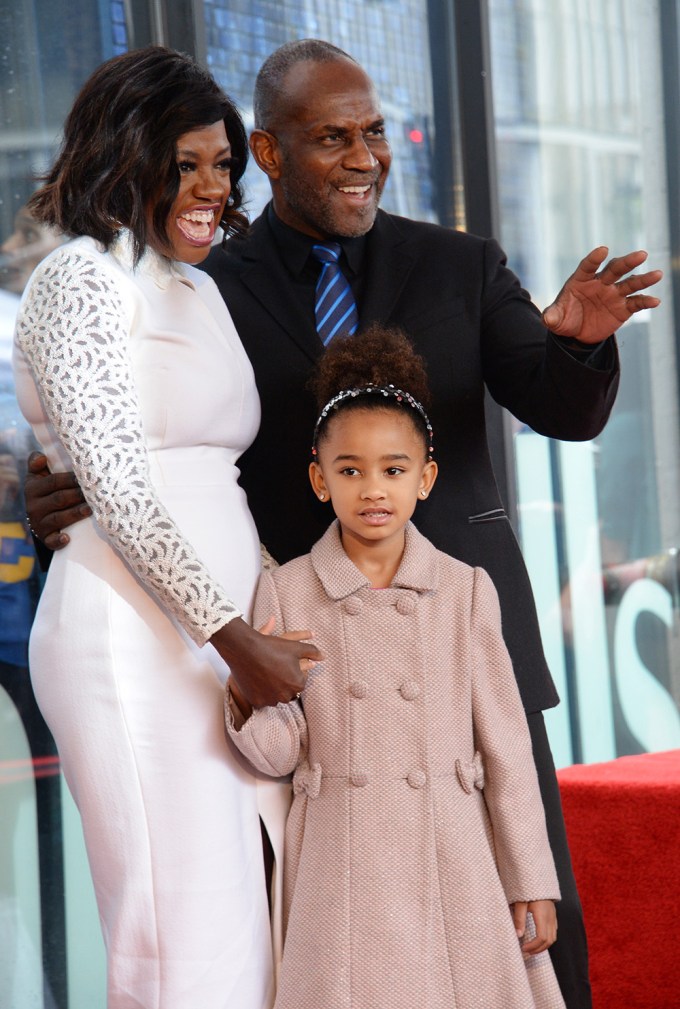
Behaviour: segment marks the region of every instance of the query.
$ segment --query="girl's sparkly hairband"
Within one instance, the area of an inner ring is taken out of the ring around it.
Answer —
[[[433,455],[433,430],[429,419],[422,405],[409,392],[396,388],[393,384],[383,386],[375,386],[371,385],[343,390],[338,393],[326,403],[319,416],[315,426],[312,445],[312,454],[316,456],[319,431],[331,411],[336,408],[344,401],[366,395],[375,394],[393,398],[400,402],[404,402],[417,412],[421,416],[428,434],[428,457]]]

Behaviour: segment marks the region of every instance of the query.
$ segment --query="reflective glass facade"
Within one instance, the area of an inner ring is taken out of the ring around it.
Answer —
[[[552,444],[511,422],[521,539],[536,591],[545,645],[564,703],[548,716],[557,763],[605,760],[620,754],[679,746],[677,628],[678,460],[677,375],[672,297],[666,285],[663,309],[634,317],[619,334],[622,382],[612,417],[602,435],[589,445]],[[590,5],[494,0],[490,6],[497,162],[501,210],[500,237],[511,262],[540,306],[547,306],[584,253],[601,244],[618,253],[645,247],[653,263],[671,277],[658,5],[629,2]]]
[[[258,67],[269,52],[290,38],[324,37],[350,52],[372,75],[381,96],[395,157],[383,204],[388,211],[433,221],[442,205],[441,161],[472,142],[466,135],[435,136],[436,102],[451,104],[446,122],[465,123],[465,113],[429,50],[433,17],[448,12],[462,46],[470,29],[459,10],[477,6],[421,0],[216,0],[148,5],[107,0],[69,5],[58,0],[0,4],[0,457],[0,1005],[25,1009],[103,1009],[105,1003],[103,950],[77,813],[62,782],[55,747],[32,698],[25,647],[41,581],[24,521],[21,484],[31,440],[14,404],[9,359],[12,324],[27,271],[58,238],[26,225],[20,210],[57,146],[61,123],[79,86],[101,60],[149,38],[192,49],[234,97],[252,126],[252,87]],[[536,593],[544,643],[564,703],[547,717],[558,765],[680,746],[680,659],[677,550],[680,545],[678,390],[675,333],[678,327],[670,282],[664,282],[662,309],[628,324],[619,338],[624,377],[613,417],[604,434],[593,443],[570,445],[549,442],[505,416],[507,478],[521,542]],[[488,13],[493,107],[487,106],[498,200],[498,236],[538,306],[547,305],[586,250],[605,243],[616,253],[644,246],[671,278],[674,254],[668,196],[679,180],[668,175],[669,120],[677,116],[677,95],[669,94],[663,68],[678,40],[662,38],[663,5],[653,0],[612,0],[596,5],[564,0],[492,0],[478,7]],[[252,217],[269,198],[264,179],[251,164],[246,179]],[[199,25],[191,44],[165,31],[179,7]],[[481,181],[467,177],[468,195]]]

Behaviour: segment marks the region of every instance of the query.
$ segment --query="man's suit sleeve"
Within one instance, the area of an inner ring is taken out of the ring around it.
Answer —
[[[619,377],[619,362],[615,339],[611,336],[599,353],[600,361],[594,366],[544,327],[539,313],[513,273],[506,267],[506,257],[497,242],[488,239],[484,244],[483,282],[481,316],[481,350],[484,379],[493,398],[524,423],[543,435],[564,440],[587,440],[599,434],[607,420],[615,399]]]

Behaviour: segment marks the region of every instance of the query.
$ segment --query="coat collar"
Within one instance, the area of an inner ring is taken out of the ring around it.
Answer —
[[[328,596],[333,599],[342,599],[370,585],[368,579],[350,560],[343,549],[340,537],[339,524],[336,520],[311,550],[311,563]],[[409,522],[406,527],[405,549],[400,566],[390,588],[401,588],[414,590],[422,593],[437,590],[439,577],[436,548]]]

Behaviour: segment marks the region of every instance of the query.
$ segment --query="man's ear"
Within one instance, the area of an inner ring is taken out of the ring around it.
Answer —
[[[312,487],[316,496],[322,501],[330,501],[330,496],[326,486],[321,468],[317,462],[312,462],[309,467],[309,476]]]
[[[255,129],[251,134],[249,141],[250,150],[258,166],[271,179],[278,179],[280,175],[280,153],[278,141],[274,135],[263,130]]]

